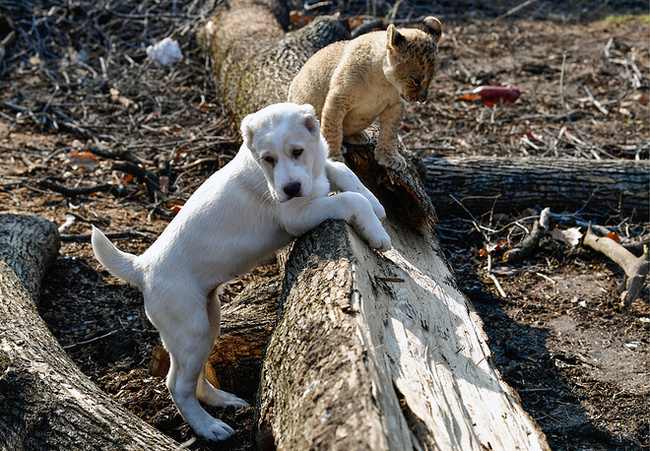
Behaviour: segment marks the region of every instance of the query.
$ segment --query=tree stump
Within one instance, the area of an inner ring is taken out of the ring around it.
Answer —
[[[36,305],[43,275],[58,253],[59,238],[56,226],[43,218],[12,215],[0,215],[0,394],[0,441],[3,449],[13,450],[54,449],[128,449],[175,450],[178,444],[117,404],[86,377],[69,358],[38,314]]]

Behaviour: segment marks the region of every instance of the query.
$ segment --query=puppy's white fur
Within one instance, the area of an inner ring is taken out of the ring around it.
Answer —
[[[320,132],[313,106],[288,104],[273,105],[244,118],[241,128],[244,142],[235,158],[198,188],[160,236],[146,252],[137,257],[119,250],[97,229],[93,227],[92,244],[97,259],[114,275],[142,289],[148,317],[159,331],[163,342],[172,357],[166,384],[180,412],[197,434],[212,440],[224,440],[235,432],[226,424],[210,416],[197,401],[216,406],[248,406],[244,400],[214,387],[205,379],[205,364],[219,331],[221,311],[216,292],[219,285],[253,268],[258,261],[291,242],[294,237],[304,233],[330,218],[344,220],[351,224],[372,247],[382,250],[390,249],[390,239],[380,223],[386,212],[376,198],[345,165],[327,160],[328,146]],[[339,194],[328,196],[330,183]]]

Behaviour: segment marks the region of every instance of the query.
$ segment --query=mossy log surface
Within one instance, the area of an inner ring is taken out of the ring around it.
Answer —
[[[200,32],[199,37],[211,54],[215,69],[220,97],[236,122],[240,123],[244,116],[271,104],[286,101],[290,83],[307,59],[318,50],[330,43],[350,37],[348,29],[335,17],[320,17],[304,27],[286,34],[290,14],[284,2],[270,0],[232,0],[225,3]]]
[[[61,347],[39,315],[36,304],[43,275],[58,253],[59,238],[56,226],[43,218],[0,214],[0,449],[14,450],[71,449],[171,450],[178,449],[178,444],[117,404],[82,373]]]

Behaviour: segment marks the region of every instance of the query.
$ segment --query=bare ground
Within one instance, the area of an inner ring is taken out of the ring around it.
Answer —
[[[209,3],[118,1],[108,10],[103,2],[6,1],[2,5],[15,21],[20,35],[0,65],[0,167],[1,213],[38,214],[62,226],[70,215],[76,219],[65,231],[61,253],[44,284],[40,313],[83,371],[122,404],[181,442],[193,436],[174,408],[161,378],[146,374],[157,334],[146,318],[139,292],[111,278],[94,260],[88,240],[91,222],[110,232],[128,232],[116,242],[128,252],[141,253],[166,226],[178,205],[206,178],[234,155],[239,144],[237,133],[215,96],[209,65],[193,40],[192,32],[211,7]],[[507,16],[520,2],[504,1],[491,4],[466,0],[438,3],[431,12],[442,19],[446,33],[440,49],[440,70],[425,105],[410,105],[401,135],[406,146],[421,155],[561,156],[588,159],[603,158],[648,159],[649,28],[647,2],[574,1],[569,7],[542,0]],[[625,313],[618,310],[614,293],[622,271],[600,254],[545,238],[538,253],[517,264],[497,263],[501,253],[519,242],[542,206],[531,205],[531,211],[481,217],[442,217],[438,232],[461,288],[482,316],[499,371],[520,396],[525,408],[544,430],[553,449],[646,449],[650,447],[650,313],[648,290]],[[193,449],[253,449],[254,413],[253,409],[211,409],[238,431],[226,444],[192,443]],[[523,95],[514,105],[492,107],[458,100],[458,92],[486,84],[517,87]],[[648,218],[625,217],[587,204],[580,214],[610,228],[625,238],[647,233]],[[169,70],[148,63],[143,48],[169,34],[180,41],[186,58]],[[379,1],[377,15],[393,14],[398,21],[412,20],[426,13],[425,2],[405,1],[396,11]],[[502,298],[485,274],[485,240],[503,245],[492,253],[495,274],[507,296]],[[90,194],[61,193],[61,186],[72,189],[96,187],[107,182],[129,193],[123,198],[104,191]],[[355,16],[366,12],[366,2],[347,2],[342,12]],[[266,267],[251,277],[273,277]],[[233,296],[250,277],[232,287]],[[254,403],[254,393],[240,394]]]

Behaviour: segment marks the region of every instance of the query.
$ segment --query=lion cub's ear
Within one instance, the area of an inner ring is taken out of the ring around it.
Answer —
[[[394,50],[399,51],[399,47],[406,42],[406,38],[397,30],[393,24],[390,24],[387,29],[387,48]]]
[[[436,17],[431,16],[424,18],[423,23],[423,28],[425,32],[429,34],[433,37],[436,44],[438,43],[441,37],[442,33],[442,26],[440,21]]]

